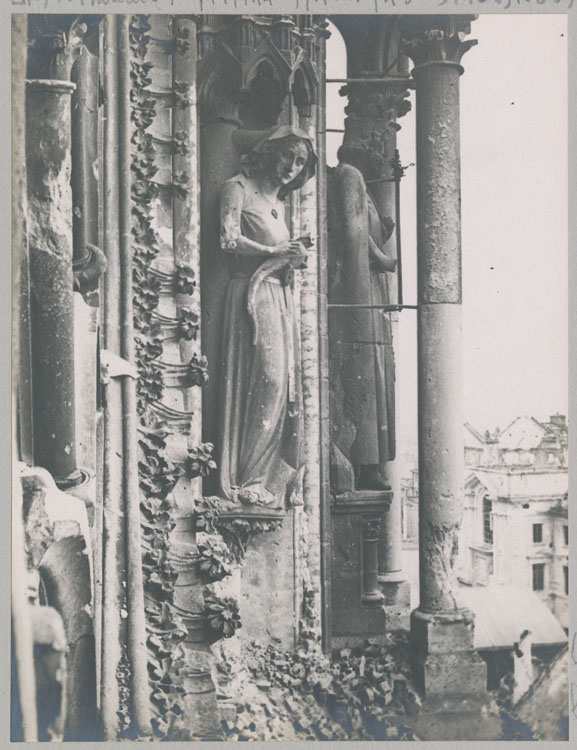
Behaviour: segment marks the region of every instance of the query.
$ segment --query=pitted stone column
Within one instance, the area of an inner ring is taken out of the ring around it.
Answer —
[[[61,31],[46,34],[37,39],[30,53],[27,88],[27,162],[31,300],[31,338],[33,371],[41,375],[33,381],[34,457],[37,464],[49,470],[61,488],[82,482],[82,475],[77,466],[74,409],[74,370],[72,244],[72,197],[70,185],[71,153],[70,131],[71,95],[75,87],[69,78],[73,51],[79,40],[72,31],[70,39]]]
[[[459,77],[464,72],[459,63],[462,56],[476,41],[462,41],[469,18],[420,17],[413,25],[405,48],[416,64],[412,73],[416,81],[417,119],[418,313],[419,421],[419,526],[420,604],[411,617],[414,675],[418,688],[428,696],[456,699],[478,698],[486,688],[486,667],[473,649],[474,620],[470,613],[459,608],[456,598],[455,562],[463,502],[464,461],[462,435],[461,255],[459,117]]]
[[[456,609],[452,565],[462,511],[464,463],[462,439],[461,254],[459,110],[459,78],[463,71],[458,60],[475,41],[459,42],[456,30],[428,29],[406,45],[415,62],[413,73],[416,83],[417,105],[417,157],[418,295],[419,430],[420,610],[428,612],[450,612]]]

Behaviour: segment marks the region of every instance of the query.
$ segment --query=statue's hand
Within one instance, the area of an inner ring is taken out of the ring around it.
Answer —
[[[289,258],[298,257],[305,258],[305,249],[301,243],[297,240],[288,240],[279,243],[272,248],[272,253],[275,255],[281,255],[288,256]]]
[[[389,240],[392,235],[396,225],[393,219],[388,216],[384,216],[381,222],[381,225],[383,233],[383,245]]]

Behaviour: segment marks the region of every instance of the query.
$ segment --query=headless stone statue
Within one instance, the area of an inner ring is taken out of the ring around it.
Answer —
[[[382,476],[386,463],[395,457],[394,360],[389,314],[377,309],[347,308],[331,308],[329,312],[331,443],[331,485],[334,492],[390,489]],[[328,173],[328,259],[329,303],[345,305],[389,305],[386,273],[395,271],[396,260],[385,255],[383,248],[392,231],[390,218],[381,217],[367,188],[363,174],[358,167],[344,161],[341,148],[339,165]]]

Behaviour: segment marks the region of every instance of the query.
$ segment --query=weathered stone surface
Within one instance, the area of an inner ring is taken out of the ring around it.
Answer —
[[[425,740],[449,742],[450,741],[487,741],[503,739],[502,726],[502,721],[495,706],[488,702],[473,698],[457,696],[451,699],[426,699],[423,704],[417,716],[411,720],[411,725],[420,739]]]
[[[295,609],[295,604],[299,599],[298,584],[295,578],[294,560],[296,552],[294,545],[294,514],[302,511],[298,509],[288,511],[281,527],[275,531],[262,533],[254,537],[247,550],[241,571],[241,591],[240,608],[242,627],[239,633],[242,642],[246,644],[254,640],[259,643],[274,642],[284,648],[293,648],[298,634],[298,613]]]
[[[410,622],[410,607],[411,601],[409,581],[403,579],[398,581],[390,580],[379,574],[378,582],[379,588],[384,597],[385,608],[387,617],[387,630],[398,630],[396,629],[408,630]],[[389,518],[390,510],[384,522]]]
[[[35,462],[49,469],[56,478],[63,480],[76,472],[74,408],[74,324],[72,290],[72,200],[70,185],[70,98],[74,85],[67,81],[37,80],[29,82],[27,94],[27,169],[32,331],[32,361],[34,372],[42,373],[42,378],[35,378],[33,386],[34,421],[34,448]]]
[[[24,468],[21,477],[23,491],[22,508],[24,523],[26,550],[29,568],[39,570],[46,602],[58,612],[64,625],[67,655],[66,699],[68,707],[66,734],[70,739],[95,739],[100,735],[96,711],[96,676],[94,635],[92,617],[92,595],[90,541],[87,514],[84,502],[59,490],[50,474],[44,468]]]
[[[481,704],[487,700],[487,666],[473,648],[474,622],[470,612],[464,611],[445,614],[425,613],[416,609],[411,616],[411,637],[412,649],[411,656],[414,682],[417,689],[428,698],[436,698],[450,702],[467,696]]]
[[[66,655],[67,643],[62,620],[56,609],[46,606],[30,606],[28,610],[32,622],[34,643],[34,662],[36,681],[36,701],[38,728],[38,741],[63,741],[68,709],[66,697],[69,667]]]

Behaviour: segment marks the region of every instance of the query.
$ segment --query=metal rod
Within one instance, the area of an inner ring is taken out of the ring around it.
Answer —
[[[407,77],[401,76],[381,76],[383,77],[365,78],[342,78],[326,79],[325,83],[329,84],[336,83],[373,83],[404,84],[409,88],[414,88],[414,80],[408,76]]]
[[[328,303],[328,309],[336,308],[355,309],[370,309],[381,310],[386,312],[399,311],[402,309],[418,309],[418,305],[393,304],[389,305],[358,304],[350,304]]]
[[[125,376],[122,380],[123,418],[123,474],[124,508],[126,519],[128,650],[131,666],[132,699],[135,727],[142,736],[151,734],[151,721],[147,667],[146,638],[146,628],[144,604],[139,494],[136,392],[136,385],[133,378]],[[121,327],[121,352],[124,359],[136,364],[133,325],[131,221],[130,83],[129,15],[123,14],[118,16],[118,80],[119,180],[119,231],[121,286],[120,323]]]
[[[372,184],[390,183],[397,182],[397,178],[393,177],[394,178],[382,178],[371,180],[367,180],[366,183],[367,185]]]
[[[397,297],[398,304],[401,308],[403,305],[402,261],[401,236],[401,216],[400,193],[400,182],[402,174],[397,169],[395,172],[395,213],[397,249],[397,288],[398,290]],[[399,153],[398,148],[395,151],[395,164],[400,164]]]
[[[330,434],[329,412],[328,327],[327,292],[328,287],[327,272],[326,175],[326,129],[326,88],[320,85],[317,110],[318,146],[320,158],[317,182],[318,219],[319,225],[318,271],[319,301],[318,309],[320,374],[319,393],[320,431],[321,448],[320,463],[320,531],[321,561],[321,617],[322,647],[325,653],[330,652],[332,635],[331,556],[331,545],[332,531],[329,456]],[[320,39],[320,80],[326,75],[325,41]]]

